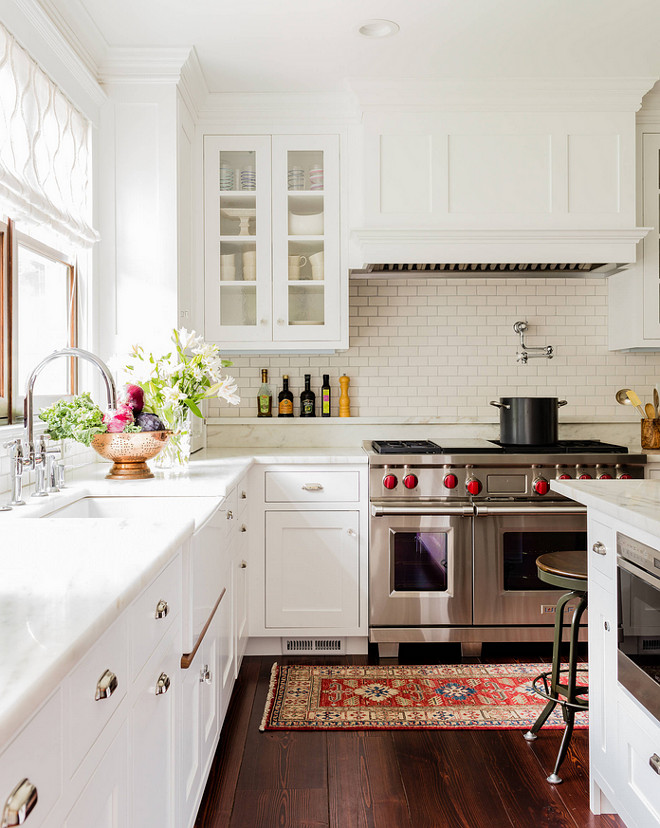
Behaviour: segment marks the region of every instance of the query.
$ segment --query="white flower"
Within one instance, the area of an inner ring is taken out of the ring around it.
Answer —
[[[164,406],[167,408],[174,407],[178,404],[180,400],[185,399],[185,395],[182,394],[178,386],[172,387],[164,387],[162,390],[162,394],[164,401]]]
[[[206,395],[207,397],[214,396],[221,398],[232,405],[236,405],[240,403],[240,398],[236,393],[237,389],[237,385],[233,377],[227,376],[223,380],[210,387]]]

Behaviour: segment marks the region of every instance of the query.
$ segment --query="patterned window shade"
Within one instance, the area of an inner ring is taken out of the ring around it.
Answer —
[[[90,123],[76,108],[4,27],[0,23],[0,204],[13,218],[26,219],[49,228],[78,246],[89,247],[100,238],[90,223],[91,191]]]

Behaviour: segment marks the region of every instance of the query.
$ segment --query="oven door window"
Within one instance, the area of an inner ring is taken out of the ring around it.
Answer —
[[[554,531],[522,531],[504,532],[502,536],[503,552],[503,587],[505,591],[526,591],[530,590],[547,591],[549,587],[537,577],[536,559],[543,554],[560,551],[587,550],[587,531]]]
[[[432,532],[398,531],[392,534],[392,562],[393,590],[397,592],[446,592],[448,588],[448,573],[447,564],[448,542],[447,532]]]
[[[627,571],[618,568],[618,649],[660,686],[660,582],[654,586]]]

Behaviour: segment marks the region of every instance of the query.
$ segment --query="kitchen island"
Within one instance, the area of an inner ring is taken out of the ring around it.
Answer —
[[[605,481],[552,481],[552,489],[588,507],[589,684],[590,728],[590,806],[594,813],[618,813],[629,828],[643,828],[660,824],[660,701],[660,685],[657,671],[652,667],[658,658],[658,635],[660,631],[660,578],[656,575],[660,557],[660,481],[609,480]],[[638,567],[644,553],[649,553],[650,566]]]

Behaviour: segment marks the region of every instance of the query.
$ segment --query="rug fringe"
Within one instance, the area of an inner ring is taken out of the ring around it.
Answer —
[[[266,702],[262,719],[259,729],[262,733],[265,731],[271,709],[273,703],[277,680],[278,666],[277,661],[272,665],[269,686]]]

